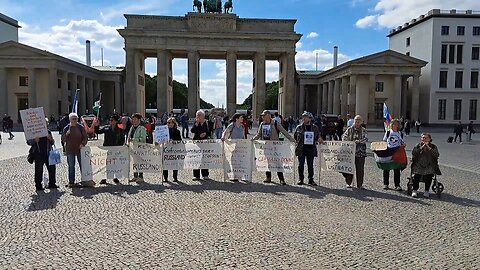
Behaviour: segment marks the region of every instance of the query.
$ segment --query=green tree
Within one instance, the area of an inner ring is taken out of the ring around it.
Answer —
[[[275,82],[266,83],[266,95],[265,106],[267,109],[271,109],[278,110],[278,99],[279,85],[278,81],[273,81]],[[244,101],[244,102],[237,107],[240,109],[252,109],[252,94],[250,94]]]

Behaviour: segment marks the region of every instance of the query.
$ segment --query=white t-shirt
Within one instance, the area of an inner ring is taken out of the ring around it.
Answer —
[[[402,135],[400,131],[396,131],[390,130],[385,133],[383,140],[387,142],[388,148],[394,148],[398,147],[403,144],[403,142]],[[388,137],[387,139],[387,135],[388,133]]]

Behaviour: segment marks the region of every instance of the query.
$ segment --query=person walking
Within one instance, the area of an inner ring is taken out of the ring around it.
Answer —
[[[87,144],[87,135],[85,130],[83,126],[78,123],[78,115],[73,112],[69,114],[69,119],[70,123],[63,129],[62,136],[62,140],[65,145],[65,153],[67,157],[68,169],[68,177],[69,183],[67,186],[71,188],[79,187],[82,185],[75,183],[75,161],[77,160],[80,170],[82,169],[81,164],[80,150]],[[90,182],[89,184],[94,184]]]
[[[357,115],[354,119],[354,124],[346,130],[342,136],[342,141],[352,141],[356,143],[355,152],[355,169],[357,185],[357,188],[363,189],[364,175],[364,169],[365,159],[367,155],[366,150],[366,143],[368,140],[366,128],[362,127],[363,120],[361,116]],[[353,174],[342,173],[345,179],[348,188],[352,188]]]
[[[57,189],[58,187],[56,184],[56,165],[49,165],[49,155],[55,142],[54,141],[52,134],[50,130],[48,130],[48,136],[32,139],[27,141],[27,144],[31,146],[29,151],[30,155],[33,155],[33,159],[35,168],[35,172],[34,177],[35,187],[37,191],[41,191],[45,189],[42,185],[44,165],[46,166],[48,173],[48,184],[45,188],[52,189]]]
[[[118,115],[115,114],[111,116],[109,120],[110,124],[107,126],[99,127],[99,121],[97,118],[94,123],[95,128],[94,130],[96,134],[104,134],[104,139],[103,146],[121,146],[125,143],[123,130],[118,127],[120,119]],[[106,184],[107,179],[102,179],[99,184]],[[119,184],[118,178],[114,178],[113,181],[115,184]]]
[[[313,162],[315,157],[317,157],[317,150],[316,143],[318,142],[323,143],[318,126],[312,123],[313,115],[307,111],[302,114],[303,119],[303,123],[297,126],[294,133],[294,138],[296,142],[295,154],[298,158],[299,163],[298,168],[299,180],[298,185],[304,185],[304,170],[305,160],[307,161],[308,175],[308,184],[314,186],[318,186],[314,181],[314,169]]]
[[[459,138],[459,142],[462,143],[462,135],[464,131],[464,128],[461,122],[460,120],[458,124],[454,127],[454,131],[455,135],[454,142],[457,142],[457,138]]]
[[[167,119],[167,124],[169,131],[170,142],[171,141],[181,141],[182,139],[180,132],[178,129],[178,125],[176,119],[173,117],[171,117]],[[178,182],[178,170],[173,170],[173,182]],[[164,182],[169,182],[168,177],[168,170],[163,170],[163,176]]]
[[[251,140],[259,140],[257,139],[268,140],[279,141],[279,133],[283,134],[286,138],[292,142],[295,142],[295,139],[283,128],[281,124],[274,120],[270,111],[264,110],[261,115],[263,121],[258,128],[257,133]],[[277,172],[278,179],[281,185],[286,185],[284,177],[283,172]],[[272,175],[270,171],[266,171],[266,178],[263,183],[271,183]]]
[[[14,136],[15,137],[12,132],[13,128],[13,119],[12,121],[11,116],[8,116],[7,119],[7,131],[9,134],[9,138],[7,139],[12,140],[13,140]]]
[[[473,121],[470,121],[470,122],[467,127],[467,131],[468,135],[467,134],[468,141],[471,141],[472,134],[475,134],[474,126],[473,125]]]
[[[423,182],[425,182],[425,190],[423,196],[427,198],[429,197],[429,190],[432,183],[433,178],[435,174],[440,175],[441,173],[439,169],[438,162],[439,155],[438,147],[432,143],[432,136],[428,133],[421,133],[421,142],[414,147],[412,151],[412,160],[411,169],[413,176],[413,186],[412,197],[417,197],[418,195],[419,183],[423,178]]]
[[[211,138],[212,132],[211,125],[210,127],[209,121],[206,120],[206,115],[204,111],[199,109],[196,113],[196,120],[194,125],[191,130],[191,133],[194,133],[193,140],[206,140]],[[200,179],[200,172],[204,180],[211,180],[211,178],[209,178],[209,170],[207,169],[196,169],[194,170],[193,171],[193,181],[199,181]]]
[[[401,130],[401,121],[398,119],[393,119],[390,124],[390,130],[387,130],[383,137],[383,141],[387,142],[387,149],[397,149],[402,146],[406,146],[403,140],[403,134]],[[396,191],[403,191],[400,185],[401,169],[393,169],[394,173],[394,183]],[[383,177],[384,189],[387,190],[389,189],[389,184],[390,170],[383,170]]]
[[[140,113],[136,113],[132,115],[132,126],[129,131],[127,136],[127,140],[128,144],[135,142],[146,143],[147,137],[147,131],[145,127],[141,125],[141,120],[142,122],[143,117]],[[134,174],[134,178],[129,181],[130,182],[135,182],[139,183],[144,182],[143,177],[143,173],[141,172],[135,172]]]
[[[180,123],[182,128],[182,136],[185,140],[185,138],[189,138],[188,121],[189,121],[188,114],[186,111],[181,117],[180,119]]]

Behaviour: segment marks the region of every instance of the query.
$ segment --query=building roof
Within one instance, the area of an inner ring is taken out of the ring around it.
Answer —
[[[431,9],[427,14],[421,15],[417,18],[405,23],[403,25],[391,30],[387,36],[387,37],[391,37],[412,27],[428,20],[435,17],[450,18],[480,18],[480,11],[465,10],[463,11],[453,9],[449,10]]]
[[[93,66],[91,67],[100,71],[111,72],[121,72],[126,68],[123,66]]]
[[[324,71],[320,71],[304,70],[297,70],[297,73],[300,75],[309,75],[313,76],[321,74]]]
[[[0,21],[8,24],[15,27],[20,28],[22,27],[18,25],[18,21],[13,19],[14,18],[11,18],[1,13],[0,14]]]

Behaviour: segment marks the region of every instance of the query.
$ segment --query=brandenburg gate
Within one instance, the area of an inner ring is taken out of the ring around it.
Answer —
[[[169,112],[173,109],[172,74],[172,60],[176,58],[188,58],[188,111],[190,117],[194,117],[196,110],[200,109],[200,103],[199,64],[201,59],[226,59],[226,67],[227,111],[230,116],[236,111],[237,91],[237,60],[253,60],[253,112],[256,117],[265,109],[266,89],[266,60],[279,60],[279,112],[284,115],[295,115],[295,46],[302,36],[296,33],[294,27],[297,20],[271,19],[250,19],[240,18],[234,14],[189,13],[181,17],[170,16],[126,15],[127,25],[124,29],[118,29],[119,33],[125,40],[126,61],[125,112],[145,112],[145,60],[148,56],[157,58],[157,107],[159,115],[165,112]]]

